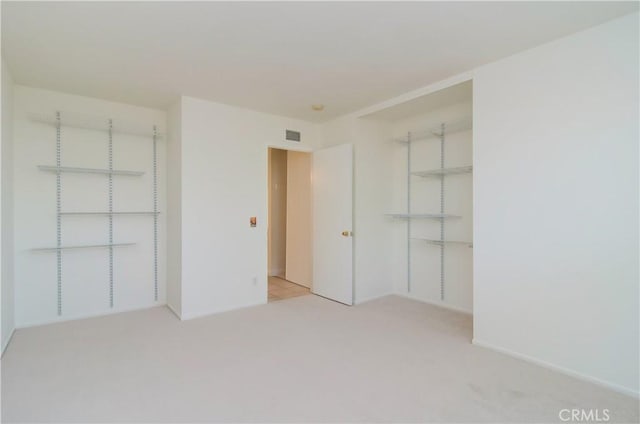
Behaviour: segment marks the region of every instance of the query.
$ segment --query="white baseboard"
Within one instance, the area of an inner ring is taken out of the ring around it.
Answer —
[[[78,320],[102,317],[123,313],[139,311],[166,306],[166,302],[160,302],[142,307],[140,307],[121,309],[95,314],[88,314],[62,318],[58,317],[50,320],[29,322],[16,325],[16,328],[19,329],[39,326],[59,323]]]
[[[284,277],[285,273],[285,270],[280,268],[276,269],[270,269],[269,274],[269,276]]]
[[[182,320],[181,314],[178,313],[171,304],[167,303],[166,305],[171,312],[179,319]]]
[[[12,339],[12,338],[15,333],[16,329],[14,326],[11,331],[9,336],[6,340],[6,341],[2,346],[1,353],[0,355],[4,355],[5,352]]]
[[[234,311],[236,310],[267,304],[267,299],[266,298],[262,301],[239,305],[231,306],[233,307],[224,308],[216,310],[200,312],[192,313],[191,314],[182,312],[181,316],[181,320],[188,320],[214,315],[221,313]]]
[[[393,294],[413,300],[414,300],[428,304],[457,312],[469,315],[473,315],[473,311],[451,305],[447,303],[427,300],[413,296],[407,293],[399,293],[397,292]]]
[[[584,374],[572,370],[564,367],[560,366],[523,354],[487,343],[477,339],[473,338],[471,343],[477,346],[495,351],[524,361],[573,377],[583,381],[589,382],[631,397],[640,398],[640,392]]]
[[[356,300],[353,304],[358,305],[368,302],[395,294],[396,293],[391,292],[383,294],[372,296],[361,299],[357,298],[357,296],[356,295]]]

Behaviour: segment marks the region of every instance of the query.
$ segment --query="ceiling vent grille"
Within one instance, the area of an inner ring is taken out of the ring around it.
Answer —
[[[301,133],[298,131],[288,130],[287,128],[285,136],[286,140],[291,141],[300,142],[301,140]]]

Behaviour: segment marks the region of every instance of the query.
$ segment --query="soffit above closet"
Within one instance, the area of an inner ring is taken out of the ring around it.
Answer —
[[[472,100],[472,81],[466,81],[447,88],[433,92],[393,106],[365,115],[362,117],[388,121],[394,121],[416,115],[428,113],[432,111]]]

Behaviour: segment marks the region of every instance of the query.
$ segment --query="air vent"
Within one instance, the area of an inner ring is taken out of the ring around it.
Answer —
[[[286,140],[300,142],[301,140],[301,134],[299,131],[287,130],[286,131]]]

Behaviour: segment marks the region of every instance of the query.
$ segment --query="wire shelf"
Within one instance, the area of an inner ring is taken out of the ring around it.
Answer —
[[[437,219],[458,218],[462,217],[458,215],[446,214],[431,214],[413,213],[409,214],[403,213],[399,213],[393,214],[394,213],[385,215],[399,219]]]
[[[95,215],[102,215],[106,216],[111,215],[151,215],[160,214],[160,212],[146,211],[133,211],[111,212],[61,212],[60,215],[67,216]]]
[[[465,166],[461,167],[457,167],[437,169],[424,171],[420,171],[412,172],[412,175],[428,178],[429,177],[439,177],[447,175],[455,175],[472,173],[472,166]]]
[[[112,244],[85,245],[76,245],[55,247],[34,248],[30,250],[37,251],[50,251],[69,250],[95,248],[121,247],[134,245],[137,243],[114,243]]]
[[[118,170],[101,169],[93,168],[64,167],[60,167],[44,165],[39,165],[38,168],[43,171],[55,173],[85,173],[94,174],[115,175],[138,176],[144,175],[144,171]]]
[[[462,245],[468,245],[469,247],[473,247],[473,242],[464,241],[452,240],[440,240],[436,239],[416,238],[412,238],[412,240],[418,240],[428,242],[426,243],[435,245],[439,246],[442,246],[447,244]]]

